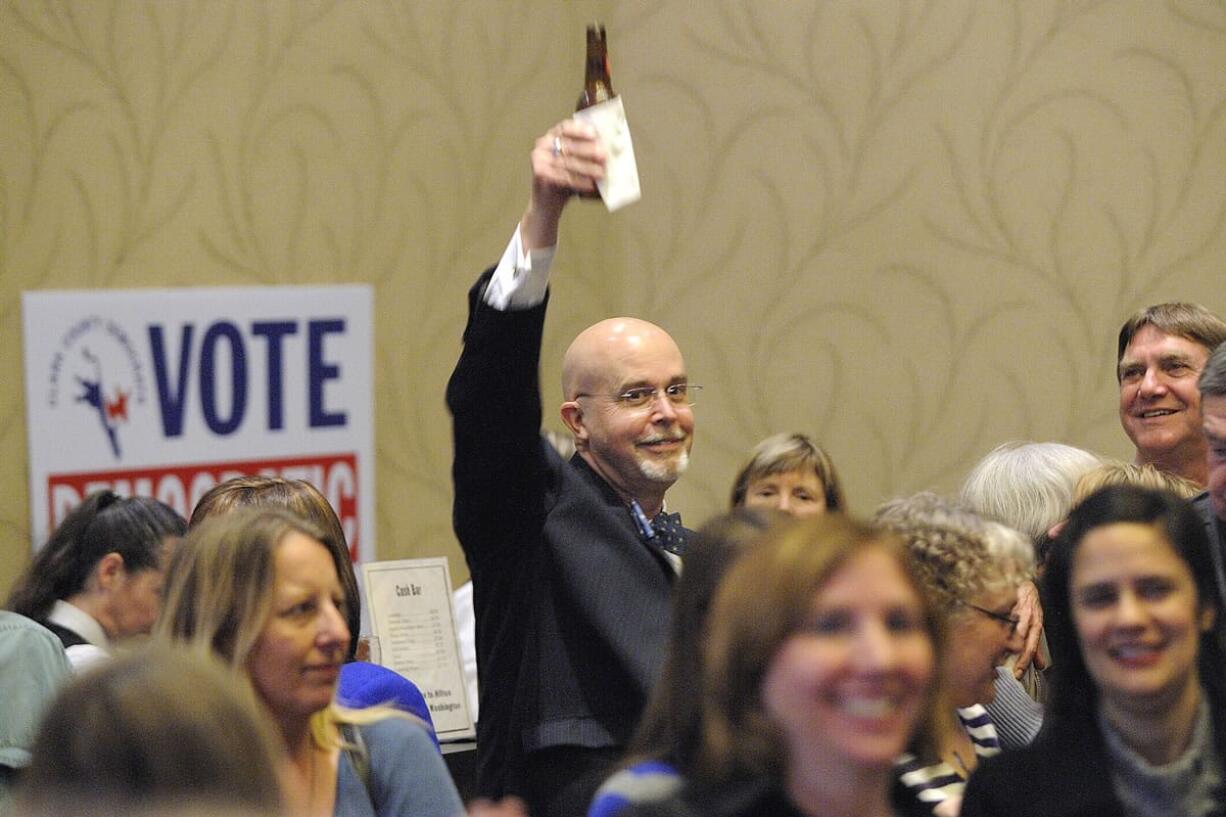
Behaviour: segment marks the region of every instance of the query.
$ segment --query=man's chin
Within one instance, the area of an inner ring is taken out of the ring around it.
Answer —
[[[639,469],[643,476],[651,481],[670,485],[675,482],[688,467],[689,463],[689,451],[682,451],[674,457],[666,459],[640,459],[638,463]]]
[[[1186,441],[1186,436],[1175,430],[1161,429],[1147,429],[1129,435],[1137,450],[1139,463],[1162,461],[1178,450]]]

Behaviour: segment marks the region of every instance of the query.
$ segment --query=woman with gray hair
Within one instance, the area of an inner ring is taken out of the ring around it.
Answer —
[[[1075,486],[1082,476],[1102,464],[1103,460],[1093,453],[1061,443],[1008,442],[992,450],[968,474],[960,493],[960,500],[977,514],[1000,522],[1026,535],[1036,548],[1039,566],[1043,564],[1048,543],[1072,508]],[[1043,617],[1037,590],[1031,582],[1022,588],[1014,615],[1020,620],[1019,629],[1026,644],[1011,666],[1015,676],[1022,679],[1033,696],[1041,698],[1041,680],[1029,669],[1033,660],[1041,669],[1048,664],[1046,647],[1042,642]]]
[[[1036,543],[1069,514],[1073,504],[1073,495],[1078,479],[1104,462],[1099,456],[1079,448],[1054,442],[1015,442],[1002,444],[984,456],[968,475],[961,488],[960,500],[981,516],[997,520],[1023,533]]]
[[[884,504],[876,513],[875,522],[904,539],[929,598],[945,618],[950,647],[942,667],[943,679],[955,709],[947,714],[950,727],[934,753],[911,753],[898,762],[899,781],[936,817],[956,814],[964,784],[981,759],[999,753],[1001,746],[994,722],[985,707],[997,698],[997,668],[1022,646],[1013,611],[1019,587],[1033,576],[1033,552],[1023,537],[993,526],[960,505],[931,493],[923,493]]]

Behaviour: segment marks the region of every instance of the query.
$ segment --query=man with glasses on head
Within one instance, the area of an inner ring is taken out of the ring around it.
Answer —
[[[473,577],[480,703],[477,758],[478,793],[487,796],[520,795],[534,817],[585,814],[589,798],[620,756],[638,720],[661,665],[669,617],[669,594],[688,533],[664,508],[665,493],[687,467],[693,431],[693,394],[679,348],[664,330],[646,321],[626,317],[603,320],[577,335],[563,357],[561,418],[575,438],[576,455],[565,462],[540,435],[539,355],[547,298],[547,279],[562,211],[573,194],[593,194],[604,171],[605,154],[591,126],[567,119],[538,139],[532,153],[533,183],[529,204],[501,261],[473,286],[462,355],[448,386],[447,399],[454,423],[454,525]]]
[[[1136,447],[1136,464],[1147,464],[1205,486],[1207,480],[1205,439],[1201,426],[1200,396],[1197,389],[1197,379],[1212,349],[1226,340],[1226,323],[1201,305],[1186,303],[1164,303],[1142,309],[1128,319],[1119,332],[1117,350],[1117,376],[1120,388],[1119,412],[1122,426]]]

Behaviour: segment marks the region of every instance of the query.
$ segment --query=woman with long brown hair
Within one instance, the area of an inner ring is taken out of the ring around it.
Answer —
[[[895,538],[834,513],[774,527],[732,567],[722,582],[712,605],[704,654],[701,738],[683,790],[662,801],[631,807],[626,815],[839,815],[877,817],[896,814],[891,799],[894,760],[910,743],[933,744],[942,708],[936,667],[943,652],[940,618],[927,601],[901,544]]]

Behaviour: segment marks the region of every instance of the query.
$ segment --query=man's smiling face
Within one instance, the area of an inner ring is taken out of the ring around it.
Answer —
[[[1163,463],[1203,454],[1204,441],[1201,425],[1200,398],[1196,380],[1208,357],[1208,350],[1199,343],[1183,337],[1165,333],[1151,325],[1144,325],[1131,339],[1119,363],[1120,395],[1120,417],[1124,430],[1137,448],[1138,461],[1142,463]]]

